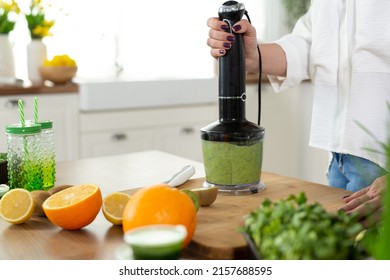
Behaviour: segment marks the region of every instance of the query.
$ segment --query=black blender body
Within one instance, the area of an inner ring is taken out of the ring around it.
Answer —
[[[242,35],[231,32],[232,26],[243,17],[245,10],[244,5],[235,1],[227,1],[219,8],[219,16],[229,27],[228,31],[236,39],[224,56],[219,58],[219,120],[201,129],[202,149],[206,175],[205,187],[215,185],[219,187],[219,191],[229,194],[245,194],[256,193],[265,187],[260,181],[262,161],[264,129],[251,122],[247,121],[245,114],[246,90],[245,52]]]

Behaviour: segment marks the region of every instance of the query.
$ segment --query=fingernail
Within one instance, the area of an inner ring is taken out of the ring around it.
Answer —
[[[221,25],[221,29],[226,31],[230,28],[229,27],[228,25]]]
[[[231,48],[231,44],[229,43],[223,43],[223,46],[226,48]]]
[[[235,41],[235,37],[233,36],[227,36],[227,40],[231,42],[234,42]]]
[[[219,50],[219,51],[220,54],[224,54],[226,52],[223,50]]]
[[[241,29],[241,25],[235,25],[234,27],[233,25],[233,29],[236,31],[242,30]]]
[[[350,197],[350,195],[346,195],[341,198],[344,199]]]

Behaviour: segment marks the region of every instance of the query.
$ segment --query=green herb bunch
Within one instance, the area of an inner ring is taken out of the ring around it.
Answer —
[[[287,199],[272,202],[267,199],[256,209],[250,213],[246,218],[243,230],[251,239],[257,249],[258,253],[262,259],[281,260],[286,259],[290,260],[297,259],[302,259],[306,260],[313,259],[319,260],[332,259],[338,260],[343,259],[359,259],[363,257],[363,253],[356,244],[356,237],[363,229],[354,215],[348,215],[344,212],[328,213],[319,203],[308,204],[307,199],[304,193],[300,193],[299,196],[292,195]]]
[[[20,13],[20,9],[17,3],[13,0],[0,0],[0,34],[8,34],[12,31],[13,31],[15,26],[16,20],[16,15]]]
[[[0,163],[7,160],[7,153],[0,153]]]

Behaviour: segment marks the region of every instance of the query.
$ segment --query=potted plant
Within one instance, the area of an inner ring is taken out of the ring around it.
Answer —
[[[367,249],[375,259],[382,260],[390,260],[390,180],[388,179],[382,203],[383,203],[383,218],[381,223],[375,228],[371,229],[371,234],[367,234],[367,237],[364,244],[366,245]],[[390,170],[390,137],[385,148],[387,157],[387,170]]]
[[[311,0],[298,0],[300,1],[294,0],[283,0],[283,4],[285,9],[286,17],[286,25],[291,31],[294,26],[296,22],[302,15],[306,13],[306,12],[310,6],[311,2]]]

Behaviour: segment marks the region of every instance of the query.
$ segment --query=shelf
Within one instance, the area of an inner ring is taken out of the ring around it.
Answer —
[[[0,85],[0,96],[14,95],[27,94],[36,94],[59,93],[76,93],[79,91],[79,87],[77,84],[73,83],[67,83],[69,84],[59,85],[46,84],[38,86],[27,86],[5,85]]]

